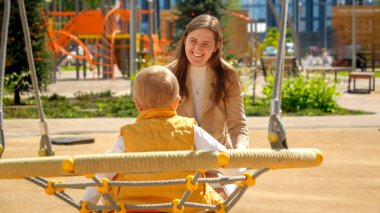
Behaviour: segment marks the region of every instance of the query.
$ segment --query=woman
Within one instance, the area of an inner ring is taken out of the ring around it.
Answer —
[[[184,33],[179,43],[177,60],[169,64],[168,68],[172,70],[178,79],[180,86],[180,94],[183,100],[177,111],[178,115],[189,117],[194,117],[200,126],[219,141],[222,144],[229,148],[238,148],[244,149],[249,147],[248,132],[241,92],[241,86],[239,79],[232,66],[221,58],[223,40],[222,31],[220,23],[216,18],[209,15],[201,15],[196,17],[187,25]]]

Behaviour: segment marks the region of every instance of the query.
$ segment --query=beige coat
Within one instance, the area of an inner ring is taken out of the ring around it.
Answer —
[[[242,98],[241,85],[239,79],[236,77],[227,87],[227,93],[225,98],[216,105],[215,105],[211,99],[212,90],[212,86],[216,81],[215,73],[209,68],[203,99],[202,115],[200,125],[201,127],[215,138],[222,144],[229,148],[249,148],[248,131]],[[194,108],[194,103],[191,84],[190,74],[188,71],[186,85],[188,91],[189,97],[183,99],[183,101],[177,110],[178,115],[194,118],[195,117]],[[176,62],[173,62],[167,66],[170,70]]]

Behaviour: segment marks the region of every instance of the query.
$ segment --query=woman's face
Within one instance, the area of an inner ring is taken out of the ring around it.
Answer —
[[[206,66],[207,63],[212,54],[217,50],[218,46],[215,42],[214,38],[214,34],[211,30],[203,28],[192,31],[188,34],[185,41],[185,52],[188,60],[190,61],[191,65],[199,67],[204,66]]]

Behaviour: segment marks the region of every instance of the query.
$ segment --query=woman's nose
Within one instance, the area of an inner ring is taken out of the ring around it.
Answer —
[[[194,47],[195,50],[203,50],[203,49],[201,45],[202,44],[195,44]]]

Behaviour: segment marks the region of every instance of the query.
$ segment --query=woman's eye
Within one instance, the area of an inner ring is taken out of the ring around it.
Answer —
[[[207,48],[210,46],[209,44],[205,43],[206,44],[202,44],[202,47]]]

